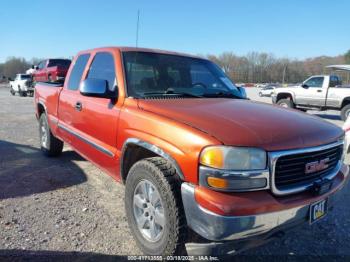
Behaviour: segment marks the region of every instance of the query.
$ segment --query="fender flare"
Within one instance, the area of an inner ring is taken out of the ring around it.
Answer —
[[[344,102],[346,101],[350,101],[350,96],[345,96],[347,97],[343,97],[340,104],[340,108],[341,110],[344,106]]]
[[[176,171],[180,178],[180,179],[184,181],[184,175],[180,167],[175,159],[159,147],[137,138],[128,138],[124,143],[122,149],[121,155],[120,170],[120,174],[122,175],[124,167],[124,154],[127,148],[130,144],[136,145],[144,148],[162,157],[172,163]]]
[[[38,120],[40,116],[39,115],[39,105],[41,105],[44,109],[44,113],[48,114],[47,113],[47,109],[45,103],[43,101],[39,100],[36,104],[36,115]]]
[[[278,93],[277,94],[276,99],[276,103],[278,100],[277,99],[280,94],[289,94],[292,98],[292,99],[295,104],[295,94],[291,91],[282,91]]]

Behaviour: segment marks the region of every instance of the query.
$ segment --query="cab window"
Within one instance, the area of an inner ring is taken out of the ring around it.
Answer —
[[[38,67],[39,69],[43,69],[45,66],[46,61],[43,61],[39,63]]]
[[[77,90],[79,87],[83,72],[90,57],[90,54],[81,54],[77,59],[74,65],[73,66],[69,79],[67,87],[70,90]]]
[[[304,84],[308,86],[308,87],[321,88],[323,87],[324,77],[314,77],[312,78],[311,78],[304,83]]]
[[[114,60],[113,55],[107,52],[101,52],[96,54],[90,67],[87,78],[90,78],[106,80],[108,83],[108,87],[111,91],[115,89],[116,83],[116,78]]]

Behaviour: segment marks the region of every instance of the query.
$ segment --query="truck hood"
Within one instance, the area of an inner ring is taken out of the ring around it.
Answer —
[[[318,146],[334,142],[343,136],[343,131],[336,126],[319,118],[294,110],[266,104],[254,102],[248,100],[215,98],[210,99],[161,99],[139,100],[138,104],[141,109],[187,124],[212,136],[226,145],[257,147],[270,151],[293,149]]]

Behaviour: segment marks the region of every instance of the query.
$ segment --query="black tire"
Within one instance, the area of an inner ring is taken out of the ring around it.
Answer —
[[[18,87],[18,92],[20,97],[23,97],[24,95],[24,94],[20,87]]]
[[[260,92],[259,91],[259,96],[262,97],[262,93]]]
[[[48,75],[48,82],[53,82],[51,75]]]
[[[281,99],[277,101],[277,105],[284,107],[293,108],[295,108],[295,105],[291,99]]]
[[[53,136],[53,135],[48,124],[47,116],[44,112],[40,117],[39,122],[39,134],[41,149],[44,155],[51,157],[57,156],[61,154],[63,150],[64,143],[60,140]],[[42,129],[45,129],[46,134],[46,138],[44,141],[44,130]]]
[[[130,170],[127,177],[125,192],[125,205],[129,226],[139,248],[147,255],[164,255],[185,254],[185,244],[187,228],[185,216],[181,200],[181,184],[179,178],[177,177],[175,168],[167,161],[160,157],[152,157],[140,161],[134,164]],[[141,181],[148,181],[152,183],[158,191],[160,196],[164,212],[165,221],[166,221],[163,233],[158,241],[152,242],[146,239],[139,230],[134,213],[134,193],[137,186]]]
[[[347,121],[346,120],[350,113],[350,104],[346,105],[341,109],[341,118],[343,121]]]
[[[12,96],[15,96],[15,92],[12,87],[11,85],[10,90],[10,92]]]

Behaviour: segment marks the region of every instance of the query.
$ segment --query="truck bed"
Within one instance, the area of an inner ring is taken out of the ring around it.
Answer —
[[[48,121],[51,122],[57,122],[58,103],[59,95],[63,87],[63,82],[54,83],[46,82],[38,82],[35,86],[35,104],[39,104],[43,106],[48,115]],[[35,116],[39,117],[39,112],[37,111]],[[54,128],[52,131],[55,132]],[[50,125],[53,126],[57,126],[55,125]]]

